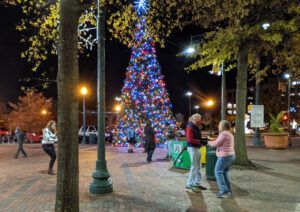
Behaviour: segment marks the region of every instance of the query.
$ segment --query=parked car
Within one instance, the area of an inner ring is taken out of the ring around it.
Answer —
[[[111,143],[113,142],[113,133],[110,129],[106,129],[105,134],[105,141],[109,141],[107,142]]]
[[[92,134],[96,135],[97,138],[98,134],[96,126],[87,125],[85,128],[85,136],[88,137],[89,137],[90,134]],[[83,137],[83,126],[81,126],[79,130],[79,137]]]
[[[4,127],[0,127],[0,136],[2,139],[2,136],[10,136],[11,134],[8,130],[8,129]]]
[[[43,135],[38,133],[26,133],[26,135],[27,135],[25,139],[26,139],[25,142],[30,143],[41,143],[43,138]]]

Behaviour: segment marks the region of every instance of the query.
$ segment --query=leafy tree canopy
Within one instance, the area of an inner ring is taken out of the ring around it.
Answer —
[[[41,92],[37,92],[36,90],[25,91],[25,96],[18,97],[19,102],[17,104],[9,102],[9,104],[13,109],[8,118],[8,124],[11,131],[15,129],[16,127],[20,127],[23,131],[32,132],[41,132],[46,125],[48,121],[52,118],[51,109],[52,107],[51,98],[47,100],[46,99]],[[46,114],[41,113],[45,109]]]

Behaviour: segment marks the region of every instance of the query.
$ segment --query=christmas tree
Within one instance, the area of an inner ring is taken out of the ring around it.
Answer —
[[[147,19],[146,15],[147,9],[147,0],[141,0],[136,3],[137,11],[141,19],[136,28],[134,45],[133,43],[131,58],[127,69],[126,78],[122,89],[121,102],[121,110],[115,126],[116,130],[116,134],[115,139],[117,143],[122,143],[126,142],[127,130],[130,125],[135,131],[136,139],[138,143],[142,142],[144,125],[147,120],[151,120],[156,133],[156,141],[161,142],[165,141],[164,135],[165,123],[175,124],[175,120],[171,111],[172,106],[165,85],[159,64],[157,60],[154,41],[153,40],[147,31]]]

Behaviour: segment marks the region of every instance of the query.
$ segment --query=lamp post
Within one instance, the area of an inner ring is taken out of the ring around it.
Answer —
[[[86,87],[84,87],[81,89],[81,93],[83,97],[83,133],[82,144],[86,144],[86,135],[85,137],[86,125],[85,121],[86,117],[85,104],[85,95],[87,94],[87,90]]]
[[[90,183],[90,187],[89,189],[90,193],[95,194],[104,194],[112,192],[113,188],[112,181],[108,179],[111,176],[107,169],[105,157],[105,19],[106,11],[104,6],[101,15],[100,12],[100,0],[97,0],[97,35],[97,116],[98,124],[97,151],[96,169],[91,176],[95,179]]]
[[[193,107],[197,110],[197,114],[198,112],[199,106],[197,105]]]
[[[186,94],[189,98],[189,117],[191,117],[191,100],[192,92],[188,91]]]
[[[259,82],[257,77],[256,77],[255,94],[255,105],[259,105],[259,97],[260,87]],[[253,141],[253,146],[259,146],[261,145],[260,138],[259,128],[255,128],[254,140]],[[259,61],[256,65],[256,72],[257,74],[260,70],[260,58],[261,57],[257,56],[257,60]],[[266,26],[262,28],[266,29],[265,28]]]
[[[287,79],[288,83],[288,88],[287,92],[288,92],[287,96],[288,98],[288,110],[287,108],[288,116],[288,131],[290,135],[290,95],[291,83],[291,78],[289,74],[284,74],[284,78]],[[290,138],[290,137],[289,135],[289,140]],[[290,141],[289,143],[291,144]]]
[[[255,93],[255,105],[259,105],[259,97],[260,87],[258,79],[258,77],[256,76]],[[253,141],[253,146],[259,146],[261,145],[260,138],[259,128],[255,128],[254,140]],[[256,74],[260,71],[260,55],[258,52],[257,55]],[[265,23],[261,25],[263,29],[263,30],[267,30],[270,26],[270,24],[269,23]]]
[[[212,136],[212,123],[211,112],[211,108],[213,104],[213,101],[211,100],[210,99],[207,103],[207,105],[210,109],[210,136]]]
[[[222,79],[221,86],[221,120],[225,120],[226,118],[226,77],[224,69],[224,61],[222,61],[221,68],[220,72],[215,74],[219,76],[221,75]],[[185,50],[186,55],[187,54],[193,54],[196,50],[192,45]],[[194,37],[200,37],[201,40],[204,35],[205,34],[201,34],[199,35],[191,36],[191,39],[190,43],[192,43]],[[214,74],[211,70],[210,73]]]

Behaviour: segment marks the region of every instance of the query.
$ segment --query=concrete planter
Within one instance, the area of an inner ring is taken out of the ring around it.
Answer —
[[[278,133],[266,133],[262,134],[264,135],[265,146],[268,148],[273,149],[283,149],[287,148],[288,144],[288,133],[282,133],[276,134]]]

